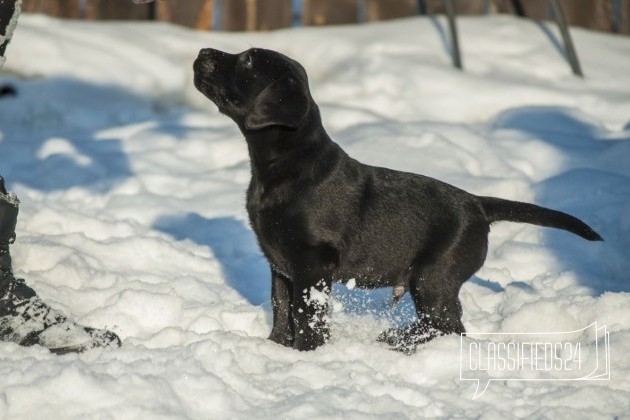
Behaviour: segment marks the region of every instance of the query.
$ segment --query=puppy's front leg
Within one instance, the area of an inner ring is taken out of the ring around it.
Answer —
[[[272,268],[272,295],[271,299],[273,311],[273,327],[269,339],[286,347],[292,347],[294,339],[293,321],[291,311],[291,301],[293,297],[293,286],[290,280],[285,275],[278,272]]]
[[[293,291],[293,301],[292,310],[295,336],[293,347],[301,351],[312,350],[324,344],[329,339],[328,316],[328,304],[331,288],[331,281],[330,274],[321,266],[310,266],[306,265],[296,278]]]

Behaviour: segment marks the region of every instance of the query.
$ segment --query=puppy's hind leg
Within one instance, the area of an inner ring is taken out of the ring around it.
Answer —
[[[425,343],[438,336],[448,334],[466,332],[461,321],[462,309],[458,297],[459,288],[465,279],[456,279],[435,269],[437,267],[430,267],[430,269],[424,269],[422,275],[417,275],[411,280],[410,291],[419,319],[405,328],[393,328],[382,333],[378,340],[393,346],[395,350],[410,354],[414,352],[418,345]]]
[[[487,248],[485,238],[480,238],[480,242],[473,246],[468,242],[466,246],[452,248],[438,259],[414,269],[410,281],[410,291],[419,320],[409,326],[401,329],[391,329],[381,334],[379,341],[386,342],[397,350],[408,354],[413,353],[418,345],[425,343],[436,337],[454,333],[458,334],[466,332],[464,326],[461,321],[462,309],[458,296],[462,284],[466,281],[480,268],[484,261]]]

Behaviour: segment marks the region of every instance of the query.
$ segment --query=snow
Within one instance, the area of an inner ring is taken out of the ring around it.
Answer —
[[[18,96],[0,98],[0,171],[22,202],[16,242],[12,247],[15,270],[50,304],[84,324],[113,329],[125,341],[121,349],[55,357],[42,348],[0,343],[0,419],[60,418],[322,418],[527,417],[608,418],[630,412],[630,92],[630,44],[628,38],[572,29],[586,79],[575,79],[557,46],[560,35],[532,22],[505,16],[459,18],[465,73],[450,67],[444,20],[419,18],[359,26],[293,29],[268,33],[233,34],[197,32],[162,23],[86,23],[22,14],[0,80],[17,86]],[[610,330],[611,381],[567,382],[492,381],[484,395],[472,401],[475,384],[459,380],[459,336],[438,337],[410,357],[391,351],[374,340],[389,325],[407,322],[415,313],[408,295],[392,310],[391,289],[370,292],[343,286],[333,288],[332,341],[313,352],[298,352],[266,341],[271,325],[269,270],[246,220],[244,197],[249,178],[248,151],[235,125],[193,88],[191,64],[199,49],[208,46],[235,52],[254,46],[277,49],[301,61],[307,70],[328,131],[351,155],[367,163],[433,176],[475,193],[533,202],[572,213],[586,221],[606,239],[604,243],[591,243],[564,232],[508,223],[493,226],[487,262],[460,290],[466,329],[481,332],[573,331],[597,322]]]

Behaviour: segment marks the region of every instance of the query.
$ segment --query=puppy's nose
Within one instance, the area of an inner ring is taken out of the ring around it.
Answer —
[[[211,48],[204,48],[199,51],[198,58],[203,58],[217,60],[225,60],[230,58],[234,56],[223,51]]]
[[[200,58],[207,57],[211,56],[214,51],[216,51],[211,48],[204,48],[200,50],[199,55]]]
[[[210,73],[215,70],[215,64],[213,54],[214,49],[206,48],[199,51],[198,56],[193,65],[194,71],[199,72],[205,72]]]
[[[196,72],[212,73],[215,69],[215,63],[210,59],[208,59],[203,57],[199,57],[194,61],[193,66],[193,70]]]

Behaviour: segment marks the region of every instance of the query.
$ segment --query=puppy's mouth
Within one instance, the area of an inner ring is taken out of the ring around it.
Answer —
[[[208,92],[213,90],[213,84],[204,77],[199,75],[195,73],[194,80],[194,84],[197,89],[198,90],[203,93],[207,95],[207,91]]]
[[[193,64],[194,78],[194,84],[197,89],[215,103],[219,96],[220,97],[217,87],[217,83],[211,76],[215,66],[215,64],[209,60],[200,58],[197,58]]]
[[[199,76],[198,74],[195,74],[194,80],[194,84],[197,89],[215,104],[218,108],[220,112],[224,112],[226,108],[228,102],[224,91],[214,83],[206,77]]]
[[[193,69],[195,82],[195,86],[198,83],[204,83],[205,79],[209,78],[215,69],[215,63],[210,60],[206,58],[198,57],[193,64]]]

